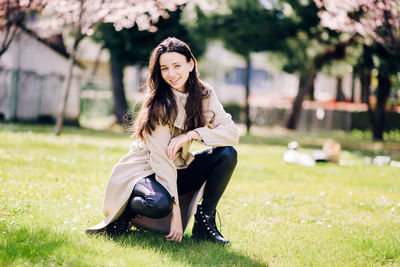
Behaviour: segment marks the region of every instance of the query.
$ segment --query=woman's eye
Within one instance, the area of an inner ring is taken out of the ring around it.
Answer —
[[[167,70],[167,68],[161,68],[162,73],[163,72]]]

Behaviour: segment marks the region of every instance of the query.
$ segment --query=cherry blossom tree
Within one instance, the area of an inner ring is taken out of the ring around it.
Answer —
[[[68,30],[72,38],[68,68],[65,77],[65,81],[62,89],[60,102],[55,129],[55,135],[61,134],[66,103],[73,73],[73,67],[76,54],[79,45],[82,39],[93,34],[96,26],[101,22],[112,22],[117,31],[125,28],[129,28],[135,25],[141,30],[147,30],[156,31],[154,24],[160,16],[168,16],[167,10],[174,10],[180,5],[184,4],[188,0],[52,0],[48,0],[42,12],[42,17],[35,26],[43,32],[48,34]]]
[[[368,111],[372,127],[374,140],[383,140],[383,133],[385,126],[385,119],[386,105],[391,89],[391,76],[395,75],[400,69],[400,2],[396,0],[314,0],[316,4],[320,9],[319,14],[322,26],[341,32],[354,33],[358,34],[363,45],[363,54],[360,60],[361,64],[357,67],[360,69],[361,83],[368,107]],[[372,107],[369,101],[372,68],[376,68],[378,71],[377,77],[378,83],[376,90],[377,102],[375,108]],[[374,55],[377,60],[372,60]]]
[[[5,53],[8,48],[14,39],[17,33],[19,28],[22,26],[26,16],[33,12],[39,11],[43,6],[45,2],[44,0],[0,0],[0,29],[1,33],[0,46],[0,56]]]
[[[335,30],[343,32],[358,33],[367,40],[371,39],[381,44],[392,53],[394,53],[400,50],[400,2],[395,0],[354,0],[350,1],[346,0],[314,0],[316,4],[320,9],[319,14],[322,26]]]

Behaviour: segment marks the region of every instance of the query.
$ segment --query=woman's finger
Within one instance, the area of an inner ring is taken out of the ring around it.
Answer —
[[[171,159],[173,159],[176,154],[186,141],[186,137],[184,137],[181,135],[171,139],[168,145],[167,150],[167,156]]]
[[[172,154],[173,156],[176,155],[176,154],[179,149],[179,144],[175,144],[173,148]]]
[[[167,153],[168,158],[171,158],[172,152],[172,144],[171,142],[168,146]]]
[[[182,236],[180,233],[177,237],[176,241],[179,242],[181,242],[182,238]]]
[[[167,148],[167,154],[169,158],[173,158],[173,148],[175,143],[173,139],[172,139]]]

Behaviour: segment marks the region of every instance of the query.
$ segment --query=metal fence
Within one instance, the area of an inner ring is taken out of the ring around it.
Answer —
[[[82,119],[88,120],[98,118],[108,117],[113,115],[113,99],[111,86],[110,81],[104,80],[98,78],[94,79],[90,78],[86,79],[81,88],[80,103],[80,115]]]
[[[56,116],[60,100],[64,77],[58,74],[54,74],[40,75],[36,73],[27,71],[3,69],[0,68],[0,119],[10,120],[37,121],[53,121]],[[67,101],[66,112],[65,116],[67,120],[78,121],[81,115],[87,119],[112,115],[112,96],[110,82],[99,78],[94,79],[80,76],[75,76],[72,81]]]

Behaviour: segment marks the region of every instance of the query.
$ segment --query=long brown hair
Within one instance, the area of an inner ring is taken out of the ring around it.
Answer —
[[[203,115],[203,110],[202,99],[208,92],[200,80],[197,68],[197,62],[190,49],[186,43],[176,38],[170,37],[160,43],[152,52],[150,56],[149,67],[149,74],[147,80],[147,94],[140,111],[136,119],[134,126],[134,134],[140,139],[144,140],[146,135],[150,135],[158,124],[164,125],[170,123],[172,124],[176,118],[178,110],[172,90],[162,77],[159,60],[161,55],[168,52],[176,52],[185,56],[188,62],[192,59],[194,63],[194,68],[189,74],[188,79],[185,84],[185,92],[188,93],[188,98],[185,106],[186,116],[184,127],[184,132],[199,127],[204,126],[205,122]]]

